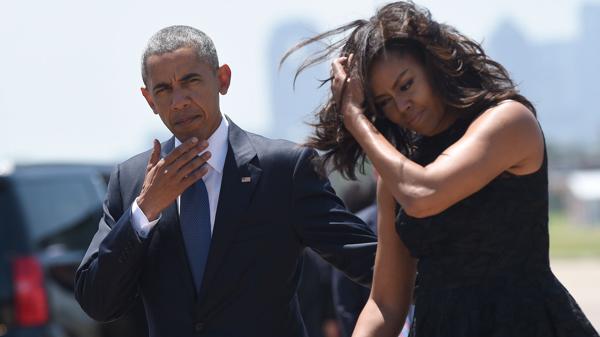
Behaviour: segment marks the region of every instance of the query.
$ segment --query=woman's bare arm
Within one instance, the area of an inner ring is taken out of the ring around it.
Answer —
[[[411,302],[416,272],[416,261],[410,256],[409,252],[400,239],[395,229],[395,202],[393,197],[386,189],[379,178],[377,189],[378,216],[377,220],[378,228],[378,243],[373,281],[370,296],[360,315],[352,337],[384,336],[397,337],[401,330]]]

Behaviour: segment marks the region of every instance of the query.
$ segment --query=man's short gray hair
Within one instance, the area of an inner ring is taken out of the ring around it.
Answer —
[[[200,60],[206,62],[216,70],[219,66],[218,57],[213,41],[203,32],[193,27],[180,25],[175,25],[164,28],[160,30],[152,36],[148,42],[143,54],[141,62],[142,79],[146,86],[148,76],[146,64],[148,57],[155,55],[160,55],[171,52],[181,48],[191,48],[195,49]]]

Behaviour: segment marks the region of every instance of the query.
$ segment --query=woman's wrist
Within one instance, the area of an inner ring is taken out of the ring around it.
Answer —
[[[365,118],[364,113],[364,109],[359,106],[351,104],[347,104],[344,108],[343,114],[343,118],[344,126],[350,131],[356,126],[360,123],[362,118]]]

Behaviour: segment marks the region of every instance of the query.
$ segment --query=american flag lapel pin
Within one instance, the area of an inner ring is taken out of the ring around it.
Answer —
[[[251,177],[247,176],[248,177],[242,177],[241,180],[242,183],[247,183],[251,182]]]

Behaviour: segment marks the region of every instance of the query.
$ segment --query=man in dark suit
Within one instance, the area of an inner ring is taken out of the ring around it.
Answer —
[[[370,293],[370,289],[359,285],[351,281],[347,278],[338,270],[333,270],[331,274],[332,294],[333,303],[337,317],[339,321],[340,337],[349,337],[351,336],[359,316],[367,301]],[[355,214],[366,223],[376,232],[377,209],[375,204],[373,204]]]
[[[358,283],[370,284],[376,239],[372,231],[361,221],[346,210],[326,179],[316,172],[313,165],[314,150],[283,141],[270,140],[244,131],[222,115],[219,106],[219,94],[227,94],[232,72],[227,65],[219,65],[212,41],[202,32],[187,26],[172,26],[161,30],[150,39],[142,60],[143,94],[152,109],[175,136],[161,145],[156,140],[152,149],[119,164],[111,176],[99,228],[76,274],[76,296],[83,309],[92,317],[101,321],[114,320],[123,315],[138,296],[142,297],[147,317],[150,336],[274,336],[306,336],[297,300],[296,289],[301,272],[302,252],[309,247]]]

